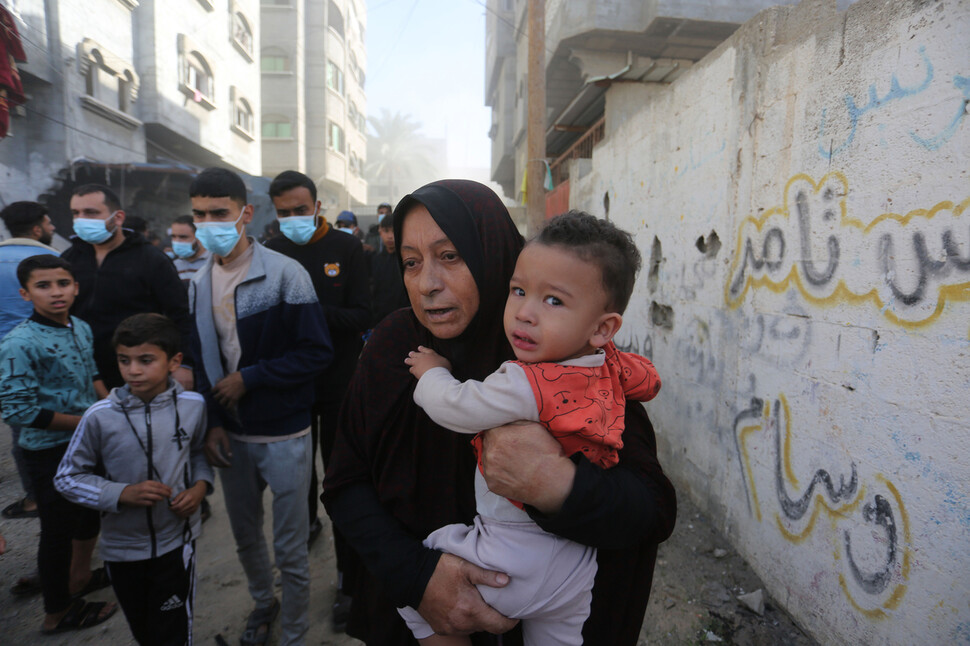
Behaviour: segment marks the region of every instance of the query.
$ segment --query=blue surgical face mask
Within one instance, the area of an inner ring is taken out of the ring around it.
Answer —
[[[178,241],[172,241],[172,251],[177,258],[188,258],[195,254],[195,244],[190,242]]]
[[[316,219],[317,215],[316,210],[313,215],[295,215],[278,219],[281,233],[296,244],[301,245],[305,245],[313,236],[317,229]]]
[[[336,229],[351,234],[353,234],[353,228],[352,226],[342,225],[342,223],[336,226]]]
[[[107,229],[107,223],[119,212],[115,210],[107,219],[89,218],[75,218],[73,222],[74,230],[78,237],[82,240],[91,244],[100,244],[106,241],[113,236],[116,229]]]
[[[239,241],[241,234],[235,227],[243,215],[245,206],[234,222],[196,222],[196,238],[209,251],[223,258],[229,255]]]

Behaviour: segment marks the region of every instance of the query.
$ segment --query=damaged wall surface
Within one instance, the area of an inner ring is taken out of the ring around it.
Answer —
[[[767,584],[770,594],[822,643],[969,643],[970,637],[970,281],[970,2],[862,0],[840,13],[834,0],[807,0],[798,6],[765,10],[670,86],[615,84],[607,93],[606,138],[594,151],[592,165],[572,169],[570,205],[609,218],[635,235],[645,262],[617,344],[652,358],[664,379],[663,391],[647,408],[657,428],[663,463],[679,486],[714,517]]]

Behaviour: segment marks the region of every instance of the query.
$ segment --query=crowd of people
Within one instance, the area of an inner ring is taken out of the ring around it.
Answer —
[[[196,572],[207,560],[195,548],[217,479],[253,605],[239,634],[242,646],[265,644],[278,618],[282,645],[307,643],[310,612],[329,612],[334,627],[371,644],[636,644],[646,606],[658,544],[671,534],[676,513],[675,493],[657,461],[654,434],[641,402],[657,396],[661,377],[647,359],[618,351],[614,344],[641,260],[630,234],[578,211],[556,217],[526,246],[501,201],[487,186],[464,180],[437,181],[407,195],[395,206],[380,204],[376,237],[363,234],[350,210],[327,222],[313,181],[298,171],[281,172],[268,187],[279,232],[260,242],[246,233],[255,213],[241,177],[226,168],[208,168],[190,186],[191,213],[171,223],[171,256],[129,226],[122,204],[108,186],[77,186],[69,202],[76,237],[61,256],[48,246],[55,229],[43,204],[17,201],[0,213],[13,238],[0,244],[0,412],[14,433],[13,453],[25,494],[2,510],[5,518],[40,518],[37,573],[14,583],[12,594],[43,594],[45,634],[98,626],[121,609],[138,644],[191,644]],[[322,500],[333,529],[339,583],[332,609],[310,609],[308,549],[323,530]],[[263,492],[270,487],[273,558],[264,539]],[[85,594],[111,585],[118,603],[86,601]],[[280,576],[281,597],[274,592],[274,565]],[[98,543],[103,567],[91,568]]]

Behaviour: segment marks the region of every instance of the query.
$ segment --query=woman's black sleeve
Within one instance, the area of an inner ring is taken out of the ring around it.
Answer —
[[[384,591],[390,600],[400,607],[408,606],[417,608],[442,553],[426,547],[416,539],[394,518],[381,505],[376,492],[370,484],[360,483],[346,486],[326,499],[326,507],[332,521],[344,537],[360,556],[362,561],[374,576],[384,584]]]
[[[602,469],[592,464],[579,453],[570,457],[577,466],[573,487],[561,510],[553,515],[545,515],[527,505],[526,510],[534,521],[546,531],[592,547],[607,549],[622,549],[642,542],[659,543],[669,537],[673,530],[676,516],[676,495],[672,485],[663,473],[657,458],[654,432],[643,406],[636,402],[628,402],[626,409],[626,429],[623,436],[624,447],[620,452],[619,465],[610,469]]]

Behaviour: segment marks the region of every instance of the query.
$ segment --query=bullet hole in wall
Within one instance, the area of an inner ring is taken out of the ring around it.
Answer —
[[[705,255],[706,258],[715,258],[721,247],[721,243],[716,232],[712,230],[706,239],[702,236],[698,238],[695,244],[698,250]]]
[[[659,280],[659,270],[662,259],[662,247],[658,237],[655,236],[653,240],[649,262],[648,283],[648,288],[651,293],[656,291]]]
[[[650,311],[651,322],[655,326],[670,330],[673,329],[674,315],[672,307],[659,304],[652,300]]]

